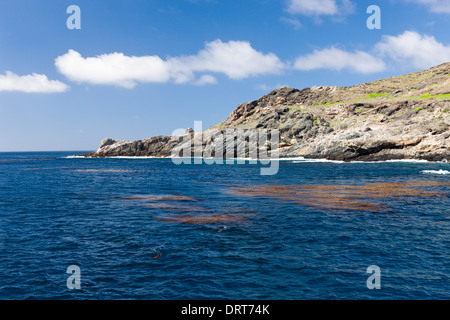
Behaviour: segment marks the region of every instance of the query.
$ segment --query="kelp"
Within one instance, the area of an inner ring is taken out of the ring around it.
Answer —
[[[192,205],[185,203],[166,203],[162,202],[164,203],[144,203],[145,206],[157,209],[164,209],[170,211],[175,211],[194,212],[207,212],[212,211],[209,209],[204,207]]]
[[[154,216],[154,218],[160,219],[161,222],[181,223],[188,224],[204,224],[217,223],[230,222],[234,222],[247,221],[244,217],[237,215],[221,213],[217,213],[219,214],[203,215],[181,214],[177,215],[159,216]]]
[[[397,182],[395,183],[370,183],[362,185],[261,185],[245,187],[242,186],[230,188],[231,192],[236,195],[265,198],[272,198],[289,202],[296,202],[300,204],[321,209],[339,209],[369,211],[383,211],[388,209],[386,204],[372,200],[392,198],[417,197],[439,197],[447,195],[441,192],[418,189],[420,187],[426,187],[450,185],[450,183],[436,182]]]
[[[156,202],[159,201],[195,201],[195,199],[191,197],[186,196],[172,195],[141,195],[137,196],[121,197],[124,199],[139,200]]]
[[[202,224],[221,223],[239,221],[245,221],[245,218],[239,215],[223,213],[215,213],[211,214],[211,209],[192,204],[196,199],[187,196],[175,195],[143,195],[141,196],[135,196],[123,197],[123,199],[144,201],[143,205],[147,207],[172,212],[163,216],[154,216],[154,218],[158,219],[162,222],[168,222],[188,224]]]

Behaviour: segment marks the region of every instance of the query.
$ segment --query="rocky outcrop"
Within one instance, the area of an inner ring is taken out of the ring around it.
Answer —
[[[105,157],[128,156],[151,156],[162,157],[170,155],[172,149],[178,143],[169,136],[159,136],[147,139],[135,141],[125,141],[127,140],[118,141],[113,139],[109,139],[107,144],[102,143],[99,149],[95,152],[83,156],[94,157]]]
[[[423,159],[431,161],[442,161],[450,158],[450,62],[424,71],[349,87],[330,87],[318,86],[301,90],[284,87],[278,89],[256,100],[239,105],[225,121],[203,132],[201,141],[203,156],[208,155],[216,156],[217,133],[225,134],[225,130],[238,129],[244,132],[262,129],[279,130],[279,143],[277,151],[280,157],[324,158],[334,160],[355,161],[371,161],[397,159]],[[115,156],[149,156],[164,157],[171,156],[173,149],[182,145],[192,147],[190,140],[185,138],[194,138],[193,130],[189,130],[177,137],[162,136],[136,141],[119,141],[109,138],[103,140],[99,150],[84,156],[96,157]],[[249,155],[248,150],[236,148],[234,156],[245,157]],[[236,145],[244,142],[235,137]]]

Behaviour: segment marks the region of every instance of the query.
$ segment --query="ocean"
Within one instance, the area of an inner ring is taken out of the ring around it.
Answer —
[[[81,152],[31,152],[27,153],[0,153],[0,299],[143,299],[150,300],[243,299],[266,300],[355,299],[450,299],[450,164],[421,162],[343,163],[296,160],[281,161],[276,175],[260,175],[261,164],[174,164],[171,159],[85,158],[70,157]],[[79,272],[72,274],[70,266],[76,266]],[[372,273],[373,266],[379,267],[379,273]]]

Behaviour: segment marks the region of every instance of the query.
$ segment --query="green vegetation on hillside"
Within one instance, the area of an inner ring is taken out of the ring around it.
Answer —
[[[367,98],[371,98],[371,99],[375,98],[384,97],[388,95],[392,94],[392,92],[384,92],[382,93],[370,93],[366,95]]]

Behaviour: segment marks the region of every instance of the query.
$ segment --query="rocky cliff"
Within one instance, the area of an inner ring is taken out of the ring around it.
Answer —
[[[446,63],[427,70],[349,87],[328,87],[318,86],[301,90],[284,87],[273,91],[257,100],[239,105],[225,121],[203,132],[203,150],[210,152],[215,143],[215,134],[230,129],[279,129],[280,137],[278,152],[280,157],[326,158],[330,160],[361,161],[370,161],[400,159],[422,159],[432,161],[441,161],[450,160],[450,63]],[[97,151],[83,156],[97,157],[120,156],[147,156],[166,157],[171,155],[173,149],[180,144],[180,136],[194,136],[192,129],[177,137],[162,136],[136,141],[117,141],[110,138],[104,139]],[[235,151],[235,156],[248,156],[248,153],[238,155]]]

